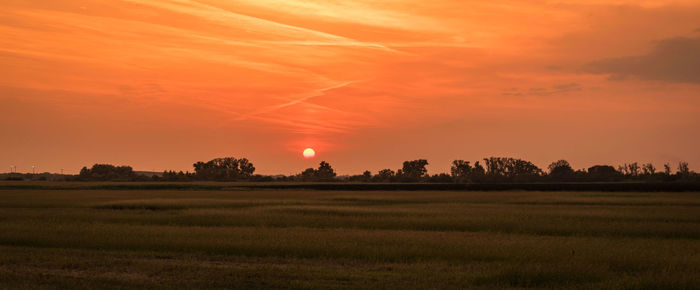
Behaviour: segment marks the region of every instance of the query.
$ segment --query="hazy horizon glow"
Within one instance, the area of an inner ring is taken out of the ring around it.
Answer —
[[[388,0],[378,1],[222,0],[2,0],[0,17],[0,166],[30,173],[33,164],[46,171],[76,173],[83,166],[101,163],[132,165],[136,170],[192,170],[192,163],[225,156],[248,157],[262,174],[297,173],[325,159],[341,174],[360,174],[363,170],[398,169],[404,160],[428,158],[430,173],[447,172],[452,159],[476,160],[490,156],[508,156],[530,160],[543,168],[552,161],[565,158],[577,169],[599,164],[653,162],[659,169],[664,162],[688,161],[694,170],[700,167],[700,19],[699,1],[613,0],[510,1]],[[316,158],[304,159],[300,152],[308,147],[317,150]]]

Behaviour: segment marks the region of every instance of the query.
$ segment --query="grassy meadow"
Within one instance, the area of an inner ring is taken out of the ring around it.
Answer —
[[[64,190],[2,189],[0,193],[0,288],[362,288],[585,288],[681,289],[700,288],[700,193],[631,192],[409,191],[237,190]]]

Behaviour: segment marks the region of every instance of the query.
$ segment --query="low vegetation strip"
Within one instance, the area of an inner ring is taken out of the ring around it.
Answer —
[[[220,182],[204,183],[196,182],[174,183],[148,182],[112,182],[108,183],[98,182],[0,182],[0,190],[143,190],[197,190],[201,191],[222,190],[226,191],[245,190],[325,190],[348,191],[374,191],[378,190],[387,191],[502,191],[513,190],[536,191],[595,191],[618,192],[700,192],[700,183],[670,182],[644,182],[640,183],[626,182],[580,183],[501,183],[495,184],[423,183],[346,183],[342,182],[328,183],[274,183]]]

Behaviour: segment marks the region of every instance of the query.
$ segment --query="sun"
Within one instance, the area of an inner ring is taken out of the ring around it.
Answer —
[[[313,158],[315,155],[315,151],[311,148],[307,148],[303,151],[302,155],[303,153],[304,158],[308,158],[306,159]]]

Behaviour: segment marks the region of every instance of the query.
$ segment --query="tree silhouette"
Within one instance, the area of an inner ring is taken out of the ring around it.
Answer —
[[[131,166],[116,166],[109,164],[94,164],[90,169],[83,167],[80,172],[78,178],[79,180],[92,181],[129,181],[136,180],[137,177]]]
[[[207,162],[198,162],[193,165],[195,172],[197,178],[201,180],[230,181],[250,179],[249,178],[254,174],[255,168],[249,160],[245,158],[237,159],[233,157],[226,157],[224,158],[219,158],[213,159]]]
[[[364,171],[362,174],[358,175],[353,175],[348,177],[347,180],[347,181],[358,182],[368,182],[372,181],[372,175],[370,171]]]
[[[393,170],[389,169],[381,169],[373,178],[374,181],[381,182],[388,182],[392,181],[395,176],[395,172]]]
[[[402,170],[400,170],[401,173],[396,175],[400,175],[402,181],[413,182],[421,181],[420,180],[427,175],[427,171],[426,166],[428,165],[428,161],[424,159],[416,159],[418,160],[406,161],[403,164]]]
[[[526,181],[533,180],[542,175],[543,171],[531,162],[519,159],[503,157],[491,157],[489,158],[484,158],[487,170],[487,174],[491,179],[495,180]]]
[[[574,175],[574,171],[572,167],[570,165],[568,161],[564,160],[559,160],[552,163],[548,166],[550,176],[555,179],[563,179],[572,177]]]
[[[472,174],[472,167],[469,161],[459,160],[453,160],[451,168],[451,174],[454,181],[459,182],[468,182]]]
[[[688,162],[681,161],[680,163],[679,161],[677,175],[682,177],[686,177],[690,175],[689,165]]]
[[[171,181],[176,181],[180,182],[185,181],[190,181],[194,179],[194,175],[192,173],[188,172],[178,171],[180,172],[170,171],[164,171],[161,177],[159,179],[157,175],[152,176],[154,180]]]
[[[476,182],[480,182],[484,180],[486,173],[485,168],[481,165],[479,161],[476,161],[472,170],[471,175],[471,181]]]
[[[586,169],[574,170],[568,161],[562,159],[548,164],[548,175],[530,161],[507,157],[491,157],[483,159],[485,167],[478,161],[473,163],[465,160],[452,160],[450,174],[442,173],[428,175],[427,159],[417,159],[403,162],[402,167],[395,172],[390,169],[381,169],[375,176],[369,171],[365,171],[361,174],[338,178],[336,172],[328,162],[322,160],[317,168],[308,168],[295,175],[254,175],[255,167],[247,158],[225,157],[194,163],[194,173],[179,171],[165,171],[161,174],[136,173],[130,166],[116,166],[109,164],[94,164],[91,168],[83,167],[78,175],[62,175],[62,180],[91,181],[160,181],[183,182],[202,180],[227,181],[245,180],[254,182],[277,181],[312,181],[321,182],[338,181],[363,182],[421,182],[444,183],[450,182],[467,183],[544,182],[555,180],[583,182],[602,181],[666,182],[681,181],[685,183],[700,182],[700,174],[690,170],[688,162],[678,162],[676,171],[673,175],[670,163],[663,164],[663,172],[657,172],[657,168],[651,163],[626,163],[615,168],[609,165],[596,165]],[[23,174],[11,173],[4,176],[0,173],[0,179],[17,179],[44,180],[55,179],[49,175]]]
[[[596,165],[588,168],[588,174],[591,179],[599,181],[607,181],[616,179],[620,177],[621,172],[617,171],[613,166],[605,165]]]
[[[664,166],[664,173],[666,176],[670,176],[671,174],[671,167],[669,163],[665,163]]]
[[[642,166],[642,170],[644,175],[653,175],[656,173],[656,169],[652,163],[647,163]]]
[[[299,176],[302,181],[316,181],[317,177],[316,174],[316,170],[312,168],[307,168],[307,169],[301,172]]]
[[[629,174],[632,176],[638,176],[640,171],[640,168],[637,162],[635,162],[627,165]]]
[[[333,169],[330,164],[324,161],[320,161],[318,169],[308,168],[299,174],[298,177],[301,181],[333,181],[337,175]]]
[[[330,164],[324,161],[321,161],[318,168],[316,172],[317,179],[320,181],[332,181],[336,176],[336,174],[330,165]]]

